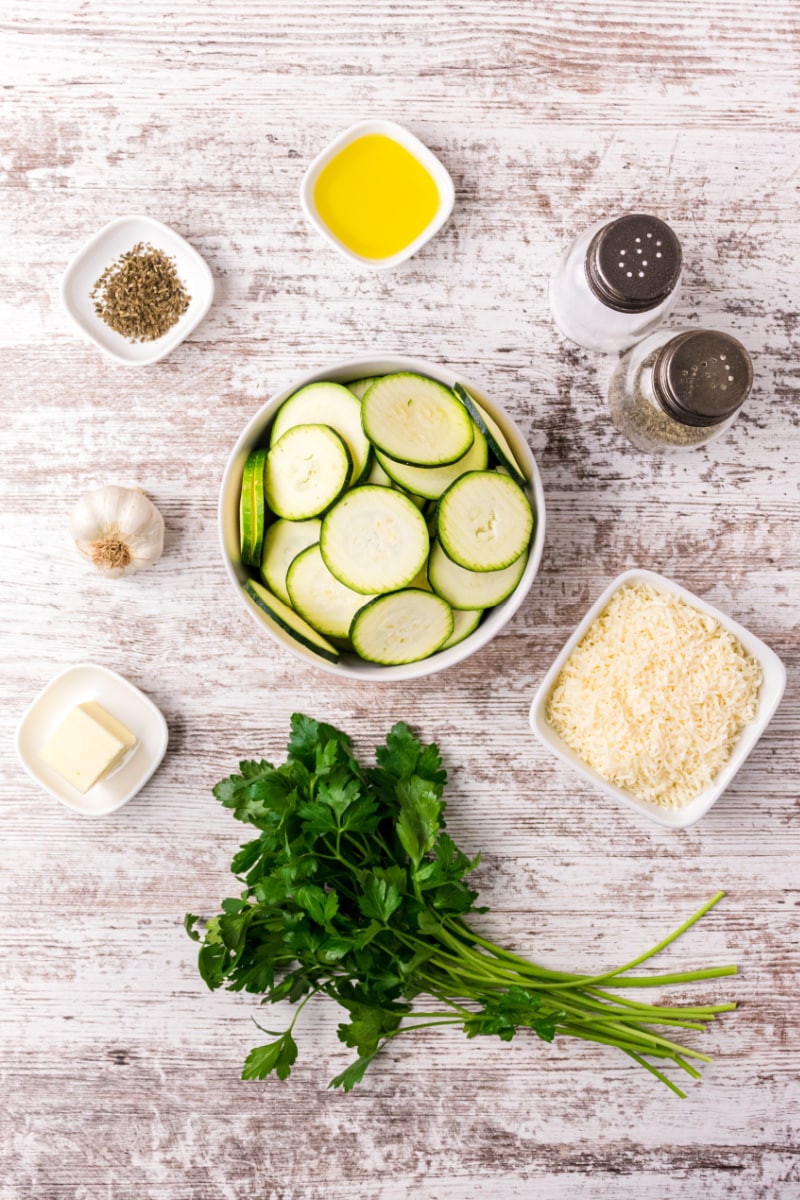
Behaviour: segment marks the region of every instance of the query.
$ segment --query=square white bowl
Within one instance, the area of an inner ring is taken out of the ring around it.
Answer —
[[[149,365],[163,359],[193,331],[208,312],[214,296],[214,281],[210,269],[199,253],[183,238],[168,226],[146,215],[130,215],[113,220],[90,239],[74,257],[67,268],[61,284],[61,300],[66,313],[80,334],[96,345],[105,356],[130,367]],[[95,312],[91,292],[105,270],[140,242],[148,243],[174,259],[178,275],[191,297],[187,310],[164,336],[152,341],[133,343],[107,326]]]
[[[575,630],[548,671],[538,689],[531,705],[530,722],[533,732],[542,743],[583,778],[613,798],[662,825],[673,828],[689,827],[705,815],[728,786],[764,732],[778,707],[785,687],[786,673],[782,662],[768,646],[743,626],[683,587],[663,576],[647,570],[633,569],[621,574],[606,588]],[[748,653],[760,663],[763,675],[755,719],[745,726],[729,759],[713,781],[689,804],[679,809],[669,809],[641,800],[628,790],[607,781],[566,744],[546,719],[547,701],[558,676],[571,653],[616,592],[630,583],[648,584],[657,590],[677,596],[696,609],[713,617],[738,640]]]
[[[167,747],[168,731],[165,719],[154,703],[130,682],[106,667],[86,663],[70,667],[51,681],[36,698],[21,719],[16,736],[17,754],[24,769],[38,784],[67,807],[86,816],[104,816],[122,807],[143,788],[163,759]],[[96,701],[126,726],[137,737],[137,745],[118,767],[83,795],[39,757],[39,753],[72,708],[87,701]]]
[[[363,120],[352,125],[321,151],[308,168],[301,183],[300,196],[301,206],[309,222],[325,239],[347,259],[363,268],[378,270],[390,269],[407,260],[432,238],[446,222],[453,209],[455,194],[452,178],[437,157],[412,133],[394,121],[381,119]],[[382,259],[369,258],[358,254],[338,239],[318,213],[314,198],[314,188],[321,172],[343,148],[362,136],[381,134],[397,142],[416,158],[435,180],[439,196],[439,204],[435,215],[426,228],[406,247],[389,257]]]

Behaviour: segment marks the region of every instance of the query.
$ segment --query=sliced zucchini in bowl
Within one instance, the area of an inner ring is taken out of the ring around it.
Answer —
[[[527,551],[508,567],[495,571],[472,571],[458,565],[445,554],[437,541],[432,549],[428,565],[428,577],[435,592],[448,602],[454,610],[465,611],[491,608],[505,600],[516,588],[524,572],[528,557]]]
[[[300,553],[290,565],[286,579],[286,583],[293,608],[321,634],[340,639],[348,638],[351,625],[356,613],[375,596],[361,594],[347,587],[334,577],[326,566],[321,554],[319,544],[314,544]]]
[[[339,654],[336,648],[297,613],[257,581],[248,578],[244,585],[244,591],[256,606],[262,619],[270,621],[281,631],[304,647],[330,662],[338,664]]]
[[[350,639],[358,655],[369,661],[386,665],[396,665],[418,661],[434,654],[453,633],[454,619],[449,605],[432,592],[415,589],[404,589],[375,599],[363,607],[355,616],[350,631]]]
[[[528,549],[534,525],[534,520],[529,500],[522,488],[509,476],[493,471],[481,471],[465,474],[451,485],[438,501],[437,522],[438,539],[446,555],[459,565],[473,571],[496,571],[511,565]]]
[[[395,489],[365,484],[349,491],[332,507],[323,520],[320,538],[321,554],[328,569],[339,581],[353,590],[367,595],[391,592],[407,586],[424,566],[429,552],[429,539],[425,520],[410,498]]]
[[[447,640],[439,648],[439,652],[448,649],[464,640],[468,636],[477,628],[483,615],[483,609],[476,610],[453,610],[454,627],[453,632]]]
[[[369,387],[377,380],[377,376],[363,378],[358,380],[352,381],[346,385],[350,391],[352,391],[359,401],[362,401],[365,394]]]
[[[317,382],[302,388],[283,403],[274,419],[270,436],[271,447],[291,428],[298,425],[320,424],[329,426],[339,434],[347,446],[353,463],[352,485],[357,484],[368,473],[371,461],[371,448],[363,429],[361,417],[361,403],[349,387],[329,382]]]
[[[341,436],[328,425],[311,424],[292,426],[270,449],[266,464],[266,494],[269,507],[277,516],[292,520],[304,520],[318,515],[330,508],[346,489],[351,473],[352,461],[348,448]]]
[[[261,574],[264,584],[274,593],[287,604],[292,604],[286,584],[287,571],[292,562],[301,552],[319,541],[321,522],[317,519],[310,519],[303,521],[292,521],[281,518],[268,527],[264,539],[261,567]]]
[[[370,470],[364,482],[371,485],[389,487],[393,486],[393,482],[391,478],[379,463],[376,456],[374,456],[371,465]]]
[[[453,391],[466,408],[475,423],[486,439],[492,454],[500,466],[504,467],[513,479],[523,488],[527,486],[527,481],[501,429],[493,419],[466,390],[461,384],[455,383]]]
[[[433,467],[455,462],[466,454],[473,442],[474,425],[467,411],[450,389],[432,379],[411,373],[397,373],[377,379],[364,395],[361,407],[363,431],[375,447],[397,462],[424,467]]]
[[[247,458],[243,473],[240,502],[240,545],[242,562],[247,565],[256,567],[260,565],[267,518],[265,498],[265,469],[268,451],[261,449],[253,452]]]
[[[438,467],[428,468],[410,466],[395,461],[380,451],[376,451],[376,463],[395,483],[409,492],[429,500],[437,500],[454,481],[467,472],[486,469],[488,462],[488,445],[486,439],[478,427],[474,425],[473,430],[474,439],[471,446],[465,455],[454,463]]]

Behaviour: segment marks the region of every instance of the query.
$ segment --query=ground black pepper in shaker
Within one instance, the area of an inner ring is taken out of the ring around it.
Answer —
[[[703,446],[730,426],[750,393],[753,376],[752,363],[746,348],[730,334],[707,330],[660,330],[641,342],[622,357],[612,378],[609,390],[609,406],[614,423],[636,447],[648,453]]]

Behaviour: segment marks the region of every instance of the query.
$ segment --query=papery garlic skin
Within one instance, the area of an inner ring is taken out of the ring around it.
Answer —
[[[101,573],[109,577],[118,577],[126,575],[157,562],[163,553],[164,521],[158,510],[141,489],[108,485],[86,494],[75,504],[70,515],[70,531],[78,549]]]

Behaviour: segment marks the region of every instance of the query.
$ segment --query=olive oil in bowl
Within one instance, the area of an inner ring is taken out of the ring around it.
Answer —
[[[434,155],[420,142],[401,127],[387,121],[372,121],[353,126],[317,158],[306,174],[301,195],[306,214],[319,231],[344,255],[366,267],[393,267],[418,250],[443,224],[452,209],[453,187],[451,179]]]

